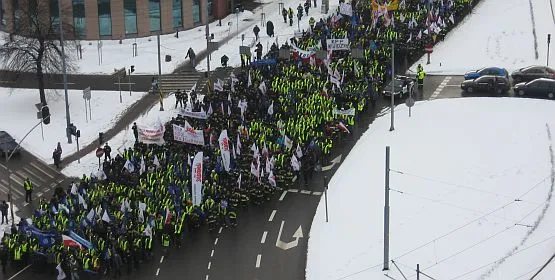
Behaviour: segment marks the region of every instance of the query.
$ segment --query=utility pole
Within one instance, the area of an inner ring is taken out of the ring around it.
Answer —
[[[391,100],[391,120],[390,131],[393,131],[394,129],[394,109],[395,103],[394,105],[395,99],[395,95],[394,97],[395,89],[395,80],[394,57],[394,48],[395,46],[393,42],[391,45],[392,50],[391,61],[391,76],[392,80],[391,81],[392,85]]]
[[[390,147],[386,145],[386,153],[385,176],[385,194],[384,217],[384,253],[383,266],[383,270],[389,270],[389,213],[389,183],[390,161]]]
[[[209,16],[208,1],[206,1],[206,16],[207,14],[206,23],[206,33],[207,51],[208,55],[206,60],[207,62],[207,72],[206,76],[207,78],[210,77],[210,64],[211,54],[210,43],[210,39],[209,22],[210,24]]]
[[[61,47],[62,63],[63,79],[65,99],[66,123],[66,135],[68,139],[68,144],[72,144],[72,137],[69,130],[71,121],[70,118],[69,106],[68,95],[67,76],[66,61],[64,43],[63,31],[62,10],[62,1],[58,1],[59,17],[59,23],[60,41]]]
[[[551,36],[551,34],[548,34],[547,41],[547,61],[546,66],[549,66],[549,51]]]
[[[417,271],[416,269],[417,275],[417,280],[420,280],[420,268],[418,267],[420,267],[418,263],[417,265]]]

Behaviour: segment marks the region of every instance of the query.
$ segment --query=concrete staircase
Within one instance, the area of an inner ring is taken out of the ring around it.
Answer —
[[[201,73],[189,71],[185,71],[167,75],[162,75],[160,83],[160,88],[164,94],[168,94],[178,91],[176,90],[189,91],[198,81],[197,89],[202,85],[203,81],[201,81],[205,76]]]

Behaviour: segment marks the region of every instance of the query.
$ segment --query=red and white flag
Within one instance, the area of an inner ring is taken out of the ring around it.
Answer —
[[[164,224],[168,225],[169,224],[170,224],[172,218],[172,214],[168,207],[166,209],[165,219],[164,220]]]
[[[342,122],[338,122],[340,123],[337,126],[338,128],[344,132],[351,134],[350,133],[350,132],[346,125]]]
[[[83,246],[78,242],[74,239],[67,235],[62,234],[63,246],[73,247],[77,247],[78,248],[83,249]]]

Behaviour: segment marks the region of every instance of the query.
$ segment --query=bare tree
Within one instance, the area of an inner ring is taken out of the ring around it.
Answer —
[[[0,63],[6,69],[17,73],[24,72],[36,73],[41,104],[47,105],[44,86],[45,74],[61,73],[63,71],[61,46],[59,28],[59,24],[62,24],[64,35],[64,43],[66,62],[66,68],[68,72],[75,69],[75,58],[76,41],[72,39],[75,38],[75,30],[72,24],[65,21],[63,16],[57,18],[52,16],[48,13],[50,1],[34,0],[28,0],[34,3],[25,7],[20,7],[16,12],[16,16],[14,20],[14,27],[16,32],[6,35],[5,42],[0,48]],[[62,9],[60,16],[64,14]]]

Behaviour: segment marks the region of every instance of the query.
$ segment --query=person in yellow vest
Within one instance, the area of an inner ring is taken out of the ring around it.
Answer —
[[[24,182],[25,194],[25,202],[29,203],[32,202],[32,193],[33,187],[32,183],[29,178],[26,178]]]
[[[425,73],[422,69],[422,71],[418,72],[418,85],[419,89],[422,89],[423,88]]]

